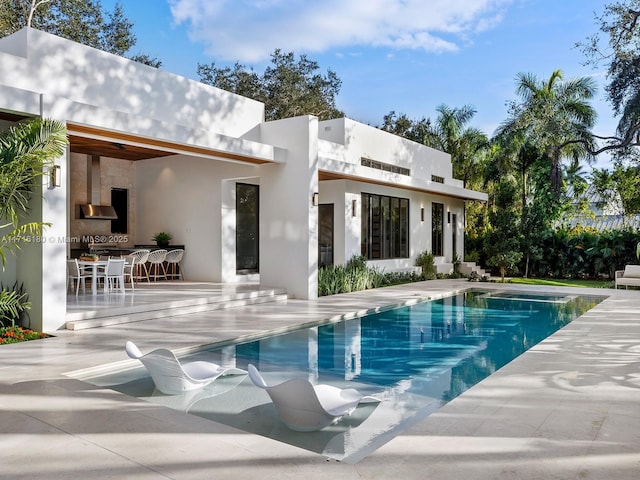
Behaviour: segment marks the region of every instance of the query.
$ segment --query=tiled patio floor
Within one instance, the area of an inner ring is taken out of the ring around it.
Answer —
[[[250,335],[427,296],[437,296],[472,286],[509,289],[514,287],[441,280],[305,301],[294,300],[200,313],[78,331],[60,331],[55,338],[0,347],[0,478],[23,479],[227,479],[321,479],[391,478],[414,479],[637,479],[640,471],[640,291],[577,290],[585,294],[611,294],[610,298],[469,390],[420,423],[355,465],[342,464],[300,449],[87,384],[65,376],[65,372],[125,360],[123,345],[130,338],[144,350],[161,345],[178,349]],[[576,290],[543,288],[547,291],[571,292]]]

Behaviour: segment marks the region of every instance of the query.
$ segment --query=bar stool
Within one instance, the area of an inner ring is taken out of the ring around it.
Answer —
[[[150,264],[149,273],[149,277],[154,278],[155,281],[159,278],[167,279],[164,263],[167,254],[167,250],[163,249],[159,249],[151,252],[148,257],[148,263]],[[162,274],[157,274],[160,269]],[[152,274],[151,272],[155,272]]]
[[[167,271],[166,275],[168,279],[171,278],[176,278],[184,280],[184,277],[182,271],[181,260],[184,253],[184,249],[175,249],[168,252],[165,259],[167,266]]]
[[[135,267],[133,273],[132,280],[139,280],[146,279],[148,283],[150,282],[149,277],[149,273],[146,265],[151,250],[145,249],[141,249],[131,252],[129,255],[135,259]]]

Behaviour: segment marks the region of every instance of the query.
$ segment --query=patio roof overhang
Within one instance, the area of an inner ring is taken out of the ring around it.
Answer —
[[[432,186],[415,182],[398,183],[377,178],[366,177],[342,172],[334,172],[319,170],[318,175],[318,181],[333,180],[349,180],[378,185],[420,192],[461,199],[468,201],[487,201],[488,197],[485,193],[458,187],[436,183]]]
[[[130,160],[134,161],[180,154],[235,162],[257,164],[273,163],[277,162],[272,154],[262,152],[252,153],[250,148],[242,149],[244,143],[254,143],[235,139],[235,145],[230,145],[230,150],[222,150],[193,144],[189,144],[156,138],[150,138],[129,133],[110,130],[69,122],[67,126],[71,152]]]

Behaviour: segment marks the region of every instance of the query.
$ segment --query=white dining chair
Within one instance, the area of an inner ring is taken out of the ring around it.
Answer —
[[[132,255],[124,255],[125,263],[124,270],[125,284],[128,276],[131,283],[131,288],[132,292],[135,288],[134,283],[134,278],[135,270],[138,266],[136,262],[136,257]]]
[[[126,260],[122,258],[113,259],[109,258],[103,271],[97,275],[104,281],[104,290],[105,294],[119,287],[121,293],[125,294],[125,286],[124,273]]]
[[[79,265],[77,259],[68,259],[67,262],[67,290],[71,284],[72,289],[75,284],[75,295],[78,295],[80,285],[82,284],[83,293],[85,293],[85,281],[87,278],[91,278],[91,273],[86,271],[84,268]]]

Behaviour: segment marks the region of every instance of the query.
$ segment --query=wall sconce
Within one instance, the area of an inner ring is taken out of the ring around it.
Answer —
[[[318,206],[319,202],[319,194],[318,192],[314,192],[312,196],[312,205],[314,206]]]
[[[425,210],[423,206],[420,211],[421,221],[422,222],[424,222]]]
[[[448,216],[447,214],[447,223],[450,224],[451,222],[451,212],[447,212]]]
[[[54,166],[50,167],[49,174],[49,184],[51,188],[58,187],[62,186],[61,185],[61,166],[59,165],[52,165]]]
[[[358,200],[354,199],[352,201],[352,216],[355,217],[357,216],[356,210],[357,208],[357,201]]]

